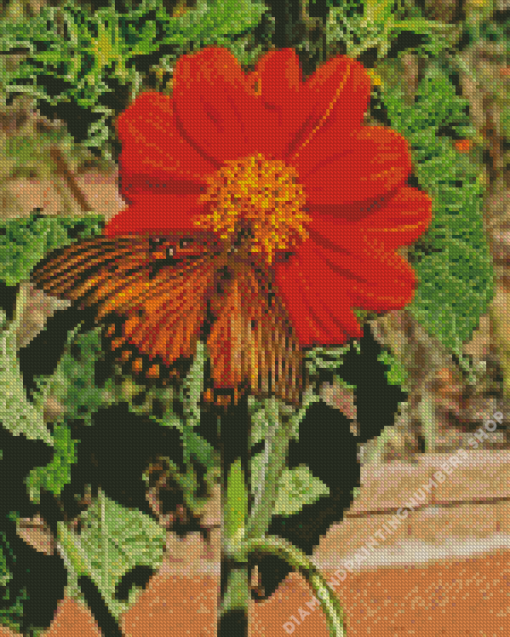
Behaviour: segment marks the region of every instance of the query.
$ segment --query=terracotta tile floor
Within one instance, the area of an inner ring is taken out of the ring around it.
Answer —
[[[348,576],[336,589],[346,614],[348,637],[374,635],[378,637],[402,637],[410,635],[493,637],[510,635],[510,551],[500,551],[491,554],[457,561],[445,561],[425,566],[414,565],[400,568],[384,568]],[[214,574],[195,577],[161,573],[154,576],[133,607],[123,616],[122,627],[126,637],[147,637],[166,634],[206,637],[215,635],[217,578]],[[282,637],[291,634],[297,637],[328,637],[325,621],[320,609],[309,609],[305,603],[312,598],[307,586],[296,574],[291,574],[267,602],[251,604],[251,637]],[[100,634],[86,608],[66,599],[59,608],[46,637],[94,637]]]

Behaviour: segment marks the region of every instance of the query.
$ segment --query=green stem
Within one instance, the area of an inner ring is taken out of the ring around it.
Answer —
[[[259,486],[248,522],[245,537],[250,538],[260,538],[266,534],[270,524],[277,495],[278,482],[285,467],[290,440],[294,432],[298,427],[309,405],[318,400],[310,386],[303,396],[301,409],[291,417],[280,418],[277,400],[273,398],[266,400],[266,415],[269,422],[269,431],[266,438],[265,453],[265,459],[259,479]],[[282,415],[284,415],[285,407],[281,406]]]
[[[318,571],[307,555],[298,549],[292,544],[276,536],[270,536],[263,538],[254,538],[245,540],[241,544],[239,559],[246,559],[250,553],[258,553],[274,555],[284,559],[305,578],[319,600],[326,617],[330,637],[345,637],[346,633],[344,629],[345,620],[342,608],[339,601],[335,596],[333,591],[324,578]]]
[[[240,543],[244,535],[249,507],[250,481],[249,460],[249,445],[251,424],[247,401],[245,396],[237,406],[231,407],[221,419],[220,430],[221,463],[222,479],[222,524],[220,593],[218,601],[218,637],[248,637],[248,608],[250,597],[248,560],[238,559]]]
[[[258,489],[247,526],[246,533],[247,538],[263,537],[268,530],[277,494],[277,485],[285,465],[288,447],[292,431],[292,423],[288,419],[284,422],[280,422],[276,399],[273,397],[266,402],[266,414],[269,421],[269,429],[265,445],[265,461],[262,466]]]
[[[72,570],[78,577],[82,575],[89,575],[91,572],[91,566],[86,558],[78,536],[77,536],[69,530],[64,522],[61,521],[57,523],[57,538],[59,551],[68,570]]]
[[[222,545],[218,637],[243,636],[248,635],[248,608],[250,597],[248,559],[242,555],[241,549],[243,538],[261,538],[266,534],[272,517],[279,479],[285,466],[289,442],[310,403],[317,399],[310,387],[303,397],[301,409],[291,417],[289,411],[281,404],[279,411],[277,399],[271,398],[266,401],[266,413],[269,424],[269,433],[266,439],[266,462],[263,468],[251,514],[249,515],[250,474],[249,467],[250,434],[251,424],[247,401],[243,400],[239,407],[232,408],[221,421],[220,434],[222,454],[221,460],[222,474]]]

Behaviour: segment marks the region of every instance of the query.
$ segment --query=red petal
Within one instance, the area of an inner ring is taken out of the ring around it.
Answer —
[[[337,253],[329,250],[317,249],[317,251],[325,261],[326,265],[339,275],[343,275],[345,283],[353,301],[353,306],[368,310],[383,311],[394,309],[400,309],[409,303],[412,298],[416,283],[414,271],[407,261],[395,252],[386,252],[383,247],[374,244],[360,247],[359,251],[350,255]]]
[[[326,280],[332,277],[341,277],[346,292],[352,300],[352,306],[370,310],[381,311],[402,308],[411,301],[416,284],[416,278],[413,270],[409,263],[393,250],[386,249],[384,245],[367,237],[366,228],[358,223],[345,223],[331,218],[316,217],[308,229],[310,236],[307,242],[312,242],[317,266],[307,264],[306,268],[326,268],[331,271],[324,270],[321,276]]]
[[[383,245],[388,249],[394,249],[400,246],[414,243],[428,227],[432,218],[432,201],[429,195],[415,188],[405,186],[398,191],[385,205],[378,208],[360,224],[364,229],[369,242],[375,240]]]
[[[332,274],[323,273],[324,277],[335,275],[343,278],[347,292],[353,301],[352,306],[377,311],[399,309],[409,303],[412,298],[416,283],[414,271],[407,261],[392,250],[385,249],[384,245],[367,237],[365,228],[357,223],[349,224],[317,217],[308,228],[310,238],[307,243],[312,241],[316,260],[331,270]]]
[[[159,195],[148,193],[142,199],[138,200],[132,205],[116,214],[106,225],[103,232],[104,236],[110,236],[151,233],[156,234],[170,234],[174,232],[184,231],[193,234],[197,232],[198,228],[192,221],[199,214],[203,213],[204,209],[198,204],[196,195]]]
[[[372,245],[372,254],[374,261],[374,267],[383,274],[370,281],[362,282],[357,281],[351,285],[351,292],[353,296],[355,306],[365,310],[384,311],[403,308],[411,302],[417,285],[415,272],[409,263],[397,253],[385,251],[383,246]]]
[[[268,158],[283,158],[286,154],[286,150],[295,139],[296,133],[303,125],[309,114],[309,108],[299,91],[303,86],[301,70],[298,57],[293,49],[283,49],[267,53],[259,60],[253,73],[248,76],[249,80],[253,82],[264,109],[264,123],[259,127],[258,150]]]
[[[311,171],[318,161],[338,150],[342,143],[342,139],[361,126],[370,99],[370,79],[364,67],[357,61],[344,56],[336,56],[320,67],[313,75],[309,77],[300,92],[299,98],[308,108],[307,116],[296,130],[297,134],[293,145],[288,150],[289,158],[299,162],[303,170],[307,172]]]
[[[198,201],[200,195],[206,191],[206,185],[190,181],[181,181],[169,178],[169,174],[163,171],[154,171],[149,173],[133,172],[124,168],[124,164],[120,161],[119,180],[119,188],[122,196],[128,203],[135,202],[144,202],[147,196],[159,195],[180,196],[192,195],[195,201]]]
[[[351,337],[361,337],[359,324],[351,309],[353,305],[349,291],[349,281],[330,268],[317,256],[316,247],[312,241],[306,241],[288,262],[275,264],[275,282],[295,327],[301,346],[342,344]]]
[[[355,131],[344,143],[340,139],[337,146],[341,150],[321,163],[317,163],[312,172],[306,172],[298,159],[295,163],[299,171],[301,183],[305,185],[305,192],[309,205],[337,204],[342,205],[376,200],[389,194],[403,184],[411,171],[411,161],[407,140],[391,129],[379,126],[367,126]]]
[[[327,332],[323,325],[318,322],[314,314],[311,313],[308,303],[304,298],[300,289],[296,284],[294,276],[288,274],[286,268],[278,266],[276,269],[276,282],[279,294],[291,319],[293,328],[298,339],[301,347],[311,347],[315,343],[323,343],[327,342],[329,337]],[[338,339],[343,338],[339,334]]]
[[[226,49],[211,47],[191,55],[184,55],[176,63],[174,78],[173,99],[178,121],[186,138],[218,167],[222,162],[253,154],[257,148],[257,139],[263,120],[263,109],[254,89],[253,80],[244,73],[239,63],[232,53]]]
[[[157,172],[165,182],[173,179],[203,182],[203,174],[213,172],[215,167],[183,136],[182,131],[178,129],[171,98],[160,93],[146,92],[139,95],[133,102],[117,119],[115,124],[122,147],[119,160],[122,172],[149,174]]]
[[[347,249],[353,245],[352,237],[363,237],[367,243],[374,241],[384,245],[388,250],[413,243],[429,226],[432,216],[432,202],[429,195],[410,186],[404,186],[386,197],[381,205],[374,204],[370,205],[320,206],[311,206],[309,211],[314,220],[307,229],[316,241]]]
[[[285,158],[309,144],[327,145],[329,154],[331,147],[330,132],[338,130],[345,135],[361,125],[370,95],[370,80],[363,66],[355,60],[342,56],[331,59],[313,74],[306,82],[302,82],[302,75],[297,55],[291,48],[268,53],[259,60],[255,72],[249,76],[250,81],[258,84],[258,90],[265,110],[263,124],[259,128],[259,150],[267,156]]]

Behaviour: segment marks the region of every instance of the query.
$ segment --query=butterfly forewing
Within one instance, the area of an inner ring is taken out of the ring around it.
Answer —
[[[214,257],[217,252],[215,244],[191,239],[186,244],[181,237],[135,237],[98,237],[57,250],[44,259],[32,272],[32,282],[49,294],[79,303],[84,308],[93,306],[96,319],[110,329],[104,332],[114,350],[126,360],[126,347],[152,359],[159,359],[166,367],[171,367],[179,357],[190,358],[194,355],[198,338],[206,314],[207,294],[214,280]]]

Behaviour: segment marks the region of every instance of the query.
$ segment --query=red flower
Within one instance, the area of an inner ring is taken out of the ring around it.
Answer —
[[[332,58],[303,83],[297,55],[288,48],[263,55],[253,73],[244,74],[236,58],[227,49],[209,48],[183,57],[176,63],[172,98],[153,92],[142,93],[119,117],[116,124],[122,147],[120,158],[121,193],[130,205],[106,224],[106,236],[133,234],[187,232],[191,237],[200,228],[215,233],[229,247],[242,226],[252,232],[246,246],[253,264],[263,259],[274,273],[274,282],[302,347],[343,344],[348,338],[362,335],[351,307],[381,311],[401,308],[410,302],[417,282],[412,268],[396,251],[397,247],[415,242],[431,221],[431,197],[405,183],[412,168],[407,140],[387,127],[362,125],[370,94],[370,79],[361,63],[343,56]]]
[[[47,257],[32,273],[32,280],[45,291],[92,309],[114,354],[137,375],[165,382],[170,376],[182,377],[182,362],[194,358],[198,340],[205,340],[210,358],[212,386],[203,394],[219,401],[224,390],[237,396],[248,388],[256,396],[273,395],[298,405],[303,382],[302,350],[315,345],[339,345],[362,334],[352,307],[381,311],[401,308],[411,300],[416,282],[412,268],[395,250],[416,240],[431,221],[431,200],[427,195],[405,184],[412,167],[406,140],[389,128],[361,126],[370,95],[370,79],[360,63],[342,56],[331,60],[303,83],[297,56],[291,49],[272,52],[262,57],[253,73],[245,75],[233,55],[225,49],[211,48],[183,57],[176,63],[173,98],[151,92],[142,94],[118,117],[117,126],[122,148],[120,159],[121,192],[130,205],[107,224],[104,235],[66,247]]]
[[[464,140],[459,140],[454,143],[455,149],[460,153],[467,153],[470,151],[472,144],[471,140],[467,139],[462,139]]]

